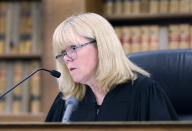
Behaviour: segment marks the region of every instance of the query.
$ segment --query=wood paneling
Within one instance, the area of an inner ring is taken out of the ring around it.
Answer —
[[[97,13],[101,15],[103,14],[104,5],[103,0],[86,0],[86,11],[89,12],[93,12]]]
[[[42,4],[43,6],[43,27],[44,41],[43,39],[44,48],[42,54],[43,52],[43,67],[49,69],[55,69],[55,64],[54,57],[52,51],[52,45],[51,47],[52,37],[53,33],[58,24],[62,22],[63,20],[72,15],[81,13],[85,12],[85,0],[44,0]],[[49,75],[45,72],[44,74],[43,72],[43,88],[42,97],[43,99],[42,104],[42,108],[45,115],[46,118],[46,116],[48,111],[58,91],[58,86],[56,82],[56,78],[53,77]]]
[[[190,122],[87,122],[89,123],[83,122],[85,123],[0,123],[0,129],[4,130],[5,131],[49,131],[99,131],[97,130],[102,131],[191,131],[192,129],[192,123]]]
[[[38,122],[43,121],[43,113],[35,113],[37,114],[28,113],[24,114],[26,113],[23,113],[19,114],[1,114],[0,117],[0,122],[27,122],[31,121],[31,122],[33,121]]]

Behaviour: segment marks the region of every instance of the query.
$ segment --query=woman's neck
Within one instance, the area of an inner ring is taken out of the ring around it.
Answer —
[[[96,80],[94,83],[93,81],[89,83],[88,84],[92,90],[92,91],[94,94],[96,99],[97,105],[101,105],[103,102],[104,98],[106,94],[107,93],[102,93],[100,89],[98,88],[98,84],[96,84]]]
[[[91,87],[92,90],[94,94],[96,99],[97,105],[101,105],[103,102],[104,98],[106,94],[105,93],[101,93],[101,91],[97,88],[95,88]]]

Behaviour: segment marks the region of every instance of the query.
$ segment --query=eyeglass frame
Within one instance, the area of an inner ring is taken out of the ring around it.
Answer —
[[[90,41],[86,43],[79,45],[74,45],[74,47],[69,47],[72,48],[77,54],[76,49],[77,49],[85,46],[89,44],[92,44],[96,42],[96,40],[91,40],[93,41]],[[68,57],[72,59],[69,55],[68,55],[66,50],[64,50],[63,53],[57,55],[55,58],[58,60],[58,58],[63,57],[67,55]],[[64,62],[64,64],[65,64],[65,63]]]

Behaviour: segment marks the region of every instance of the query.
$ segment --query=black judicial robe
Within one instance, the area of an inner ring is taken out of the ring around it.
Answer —
[[[110,91],[106,95],[101,106],[97,106],[95,97],[90,87],[86,86],[86,93],[82,101],[80,101],[77,110],[72,113],[70,121],[147,121],[176,120],[178,119],[177,115],[169,99],[161,87],[154,81],[150,78],[138,74],[138,78],[133,83],[129,82],[123,83],[118,85]],[[61,122],[65,109],[65,102],[62,98],[62,93],[60,92],[57,96],[49,112],[45,121],[48,122]]]

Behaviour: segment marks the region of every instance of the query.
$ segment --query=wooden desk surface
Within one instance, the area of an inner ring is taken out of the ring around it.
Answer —
[[[28,122],[22,123],[14,122],[8,123],[10,122],[1,122],[0,125],[0,130],[7,131],[53,131],[78,131],[88,131],[86,130],[95,131],[99,130],[104,131],[192,131],[192,122],[168,122],[164,121],[162,122],[82,122],[62,123],[49,123],[39,122],[41,123]]]

